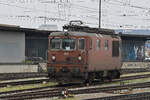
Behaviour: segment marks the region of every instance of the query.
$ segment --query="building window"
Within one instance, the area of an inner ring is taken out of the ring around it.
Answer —
[[[105,40],[105,50],[108,51],[109,47],[109,41],[107,40]]]
[[[118,57],[119,55],[119,41],[112,41],[112,57]]]
[[[79,39],[78,42],[78,49],[80,50],[84,50],[85,48],[85,39],[83,38],[81,39]]]
[[[100,42],[101,41],[97,39],[97,49],[100,49],[100,44],[101,46]]]

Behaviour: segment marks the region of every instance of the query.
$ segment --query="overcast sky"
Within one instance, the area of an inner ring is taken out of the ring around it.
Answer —
[[[58,25],[59,29],[61,29],[61,26],[67,23],[71,20],[81,20],[90,26],[94,27],[98,27],[98,15],[99,13],[98,8],[99,4],[99,0],[0,0],[0,24],[5,24],[18,25],[22,27],[34,28],[38,28],[40,25],[44,24],[44,18],[46,15],[46,24],[54,24]],[[101,26],[104,28],[111,28],[115,29],[122,28],[126,28],[135,29],[133,28],[140,29],[149,29],[150,27],[150,4],[149,0],[102,0],[102,22]]]

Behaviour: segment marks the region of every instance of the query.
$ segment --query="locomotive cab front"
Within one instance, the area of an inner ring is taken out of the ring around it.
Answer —
[[[55,79],[58,81],[64,81],[69,80],[70,82],[73,78],[82,79],[83,75],[84,68],[86,67],[86,61],[87,59],[86,54],[87,48],[86,44],[87,38],[84,36],[79,36],[72,34],[74,33],[64,32],[54,32],[56,33],[52,33],[49,37],[48,55],[48,59],[49,61],[47,69],[48,70],[48,74],[51,79]]]

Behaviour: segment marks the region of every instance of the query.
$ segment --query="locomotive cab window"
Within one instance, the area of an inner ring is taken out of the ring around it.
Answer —
[[[97,50],[100,49],[100,41],[101,40],[97,39]]]
[[[75,48],[75,39],[65,38],[66,39],[62,39],[62,49],[65,50],[74,50]]]
[[[69,51],[70,50],[74,50],[75,48],[75,39],[68,38],[64,38],[60,39],[61,38],[58,39],[57,37],[56,39],[52,39],[50,40],[50,44],[51,50],[57,50],[61,49]]]
[[[50,45],[51,49],[60,49],[61,43],[61,39],[51,39],[50,41]]]
[[[90,49],[92,49],[92,39],[90,39],[90,44],[89,42],[90,47],[89,45]]]
[[[112,57],[118,57],[119,55],[119,41],[112,41]]]
[[[85,48],[85,40],[86,39],[82,38],[78,40],[78,49],[80,50],[84,50]]]
[[[105,40],[105,50],[108,51],[109,47],[109,41],[107,40]]]

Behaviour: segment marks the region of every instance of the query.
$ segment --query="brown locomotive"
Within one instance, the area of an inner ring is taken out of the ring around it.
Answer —
[[[67,32],[63,31],[64,32],[55,32],[51,33],[49,37],[48,56],[49,63],[47,68],[50,79],[54,79],[59,82],[73,82],[78,80],[82,80],[86,82],[89,82],[95,79],[101,79],[106,78],[110,79],[119,78],[120,76],[120,70],[122,65],[121,58],[121,52],[120,47],[121,41],[120,37],[115,34],[113,30],[103,29],[92,28],[85,26],[70,25],[66,26],[62,27],[68,30]]]

